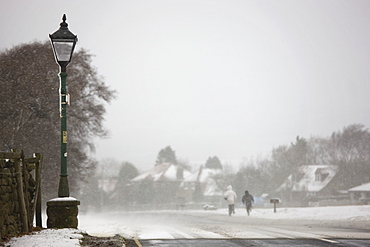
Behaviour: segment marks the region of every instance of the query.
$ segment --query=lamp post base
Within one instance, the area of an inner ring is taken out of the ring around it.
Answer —
[[[56,198],[51,200],[47,202],[47,228],[77,228],[78,224],[78,206],[81,202],[74,198],[70,197],[62,197]]]
[[[69,190],[68,179],[68,175],[60,175],[59,185],[58,192],[58,197],[69,197]]]

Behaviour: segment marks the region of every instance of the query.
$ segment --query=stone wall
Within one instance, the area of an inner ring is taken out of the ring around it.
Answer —
[[[32,169],[22,158],[18,160],[18,165],[19,171],[17,171],[16,161],[13,159],[4,159],[6,153],[2,153],[2,159],[0,156],[0,239],[4,239],[15,236],[27,230],[32,229],[34,212],[34,199],[36,188],[36,183],[31,173]],[[19,182],[22,178],[22,188],[19,187]],[[22,203],[21,198],[22,193],[24,200]],[[23,226],[25,221],[28,226]],[[8,153],[10,156],[16,153]]]

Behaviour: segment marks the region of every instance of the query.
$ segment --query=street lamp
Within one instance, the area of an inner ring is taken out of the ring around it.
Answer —
[[[61,130],[61,169],[58,193],[58,198],[47,201],[47,228],[77,228],[78,224],[78,205],[80,205],[80,201],[69,196],[67,165],[67,103],[69,103],[69,99],[66,88],[66,76],[67,78],[66,68],[71,60],[74,49],[77,42],[77,36],[68,30],[68,25],[66,22],[66,15],[64,14],[62,19],[63,21],[60,25],[60,27],[57,31],[50,35],[49,35],[53,49],[55,58],[60,67],[60,87],[59,91],[60,97],[60,108]]]
[[[68,24],[66,22],[66,15],[64,14],[62,19],[63,21],[60,25],[60,27],[57,31],[50,35],[49,35],[53,49],[55,58],[60,67],[60,87],[59,91],[60,95],[60,107],[61,129],[61,169],[59,185],[58,193],[58,197],[69,197],[69,192],[67,166],[67,114],[66,116],[67,109],[68,97],[66,87],[66,76],[67,78],[66,68],[71,60],[74,49],[77,42],[77,36],[70,32],[68,28]]]

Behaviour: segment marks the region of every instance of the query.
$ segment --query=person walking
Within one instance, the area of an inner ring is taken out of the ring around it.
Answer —
[[[237,198],[237,197],[236,193],[232,190],[232,186],[230,184],[228,187],[227,185],[227,190],[224,194],[224,199],[227,201],[229,209],[229,215],[230,217],[232,213],[235,214],[235,205],[234,205]]]
[[[248,213],[248,217],[249,216],[251,211],[252,205],[253,202],[254,204],[254,199],[252,195],[246,190],[244,195],[242,199],[242,203],[245,205],[247,213]]]

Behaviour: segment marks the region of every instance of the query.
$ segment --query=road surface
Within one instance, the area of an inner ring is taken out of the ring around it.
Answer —
[[[237,214],[230,217],[226,214],[214,213],[210,211],[170,211],[119,213],[111,214],[110,219],[106,218],[107,224],[113,218],[116,225],[115,233],[120,235],[127,239],[131,239],[132,246],[237,246],[355,246],[370,246],[370,227],[368,223],[359,221],[351,222],[328,220],[261,219],[252,215],[248,217],[241,209],[235,213]],[[94,234],[92,231],[88,234]]]

